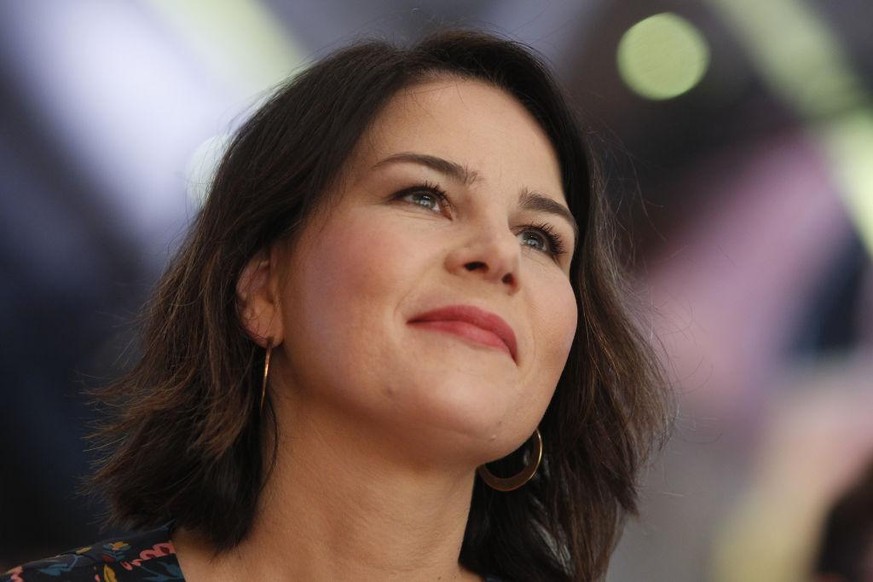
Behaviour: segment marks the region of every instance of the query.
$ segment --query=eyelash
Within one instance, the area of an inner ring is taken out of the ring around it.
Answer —
[[[532,230],[536,231],[544,237],[548,245],[549,249],[544,252],[554,258],[556,258],[566,253],[566,249],[562,238],[555,230],[553,226],[547,223],[526,224],[521,228],[520,233],[528,230]]]
[[[562,237],[557,233],[552,225],[547,223],[533,223],[520,226],[518,230],[519,234],[529,230],[535,231],[544,237],[549,249],[540,251],[556,259],[567,252]],[[425,193],[434,197],[445,213],[450,213],[453,207],[446,192],[436,184],[429,182],[424,183],[402,190],[393,196],[395,200],[401,200],[413,194],[420,193]]]

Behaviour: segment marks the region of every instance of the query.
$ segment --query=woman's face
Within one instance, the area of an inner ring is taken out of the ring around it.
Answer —
[[[445,447],[472,465],[503,456],[521,445],[539,424],[564,367],[576,328],[577,314],[569,273],[576,232],[563,196],[558,162],[548,138],[524,107],[505,92],[480,82],[448,78],[406,88],[393,98],[363,138],[342,173],[339,185],[327,197],[327,208],[313,217],[293,244],[273,251],[277,311],[269,333],[282,342],[274,356],[272,393],[280,409],[285,399],[298,416],[336,425],[371,438],[388,438],[398,447],[424,459],[446,454]]]

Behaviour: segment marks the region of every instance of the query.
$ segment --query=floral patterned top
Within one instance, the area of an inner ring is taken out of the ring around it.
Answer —
[[[0,582],[160,582],[185,581],[171,539],[171,523],[158,529],[138,535],[127,536],[124,540],[109,540],[62,553],[53,557],[32,562],[16,567],[0,575]],[[484,582],[501,582],[496,578],[488,575]]]
[[[109,540],[62,553],[56,556],[15,567],[0,576],[0,582],[22,582],[41,581],[64,582],[128,582],[139,581],[164,582],[184,580],[170,537],[170,525],[142,534],[129,536],[122,540]]]

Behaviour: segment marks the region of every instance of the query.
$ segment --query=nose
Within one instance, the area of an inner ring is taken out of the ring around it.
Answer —
[[[521,247],[516,236],[505,225],[484,225],[480,223],[476,226],[470,225],[470,234],[458,241],[456,246],[452,248],[446,257],[446,267],[452,273],[464,276],[479,277],[486,281],[505,286],[510,293],[518,290]]]

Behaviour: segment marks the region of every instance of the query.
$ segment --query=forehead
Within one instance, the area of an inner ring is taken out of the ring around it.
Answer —
[[[413,85],[400,91],[392,97],[364,135],[350,163],[350,170],[365,170],[380,160],[399,152],[415,152],[439,157],[460,164],[484,180],[511,186],[513,182],[545,193],[557,199],[563,199],[559,165],[551,142],[537,121],[518,100],[504,90],[481,81],[446,77]]]

